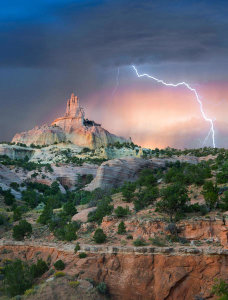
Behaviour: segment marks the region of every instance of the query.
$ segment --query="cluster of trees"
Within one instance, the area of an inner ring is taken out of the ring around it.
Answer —
[[[94,222],[94,221],[98,223],[99,224],[101,224],[103,217],[111,214],[113,210],[113,205],[110,204],[112,200],[111,197],[107,196],[103,196],[98,202],[96,210],[89,213],[88,216],[88,221],[90,222]]]
[[[108,144],[108,147],[111,148],[115,148],[119,149],[123,148],[127,148],[132,149],[139,148],[141,147],[137,145],[132,142],[126,143],[128,142],[121,143],[118,141],[112,144]]]
[[[150,169],[144,169],[141,173],[138,180],[135,182],[129,182],[124,184],[120,189],[124,198],[124,201],[128,202],[132,202],[133,201],[136,212],[146,207],[151,204],[156,200],[159,195],[159,191],[157,185],[157,179],[154,174],[154,171]]]
[[[13,228],[13,238],[20,241],[21,240],[23,240],[25,236],[27,236],[31,235],[32,231],[32,225],[28,222],[25,220],[20,220],[18,225],[15,225]]]
[[[133,202],[136,211],[140,210],[154,203],[154,202],[158,197],[162,198],[156,204],[156,210],[160,212],[165,212],[170,216],[170,220],[177,219],[186,212],[195,212],[199,211],[202,214],[206,214],[208,211],[218,207],[223,210],[226,210],[228,206],[228,191],[226,191],[219,201],[219,195],[220,191],[216,183],[227,183],[228,165],[227,154],[221,152],[216,159],[216,165],[214,161],[202,162],[196,165],[187,163],[176,162],[167,164],[163,170],[154,170],[146,169],[141,172],[139,179],[135,182],[127,182],[118,190],[122,192],[125,202]],[[202,193],[205,199],[205,205],[190,205],[189,200],[187,186],[193,184],[203,186]],[[215,183],[211,180],[213,168],[219,168],[219,172],[217,174],[217,180]],[[158,179],[162,179],[168,186],[160,190],[158,188]],[[119,208],[118,210],[123,210]],[[121,216],[121,211],[119,213]]]
[[[17,167],[24,168],[22,169],[30,171],[34,170],[38,170],[40,173],[43,169],[44,170],[47,172],[53,172],[53,170],[50,164],[44,164],[32,162],[29,161],[29,157],[27,156],[23,159],[12,159],[5,155],[0,155],[0,163],[2,163],[4,165],[11,165]]]
[[[205,162],[202,162],[196,165],[187,163],[180,163],[180,161],[178,161],[172,164],[169,164],[169,168],[167,172],[165,172],[164,177],[165,182],[167,183],[171,183],[178,182],[187,185],[195,184],[200,186],[204,184],[205,180],[205,179],[210,178],[212,177],[211,170],[209,163]]]
[[[17,260],[11,262],[11,261],[6,264],[2,271],[4,277],[3,282],[4,286],[4,290],[8,296],[13,297],[17,295],[23,295],[26,290],[31,288],[34,283],[35,279],[43,275],[49,268],[46,262],[41,259],[38,260],[36,264],[29,265],[21,260],[17,259]]]

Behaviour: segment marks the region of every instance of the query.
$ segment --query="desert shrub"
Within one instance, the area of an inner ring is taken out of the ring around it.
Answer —
[[[35,190],[28,188],[30,189],[28,189],[24,191],[22,191],[22,200],[26,202],[31,208],[35,208],[41,201],[41,196],[40,198],[39,192],[38,194]]]
[[[54,234],[58,239],[63,240],[69,241],[76,240],[77,238],[76,231],[77,227],[75,226],[74,222],[71,222],[60,228],[58,228],[54,230]]]
[[[137,247],[140,246],[146,246],[146,244],[145,240],[141,238],[137,238],[134,242],[133,240],[133,245]]]
[[[46,204],[41,214],[38,219],[38,222],[45,225],[48,224],[48,223],[51,219],[53,215],[53,211],[52,207],[51,207],[47,205]]]
[[[137,181],[140,186],[144,186],[149,187],[156,185],[157,181],[154,175],[152,170],[150,169],[145,169],[141,171],[139,178]]]
[[[96,288],[99,293],[104,295],[108,294],[108,290],[107,286],[104,282],[100,282],[97,286]]]
[[[210,209],[216,208],[215,207],[215,206],[218,200],[218,188],[216,184],[214,185],[212,181],[207,181],[203,186],[202,194],[203,194],[206,204],[209,208]]]
[[[8,217],[5,215],[1,213],[0,214],[0,226],[4,225],[5,227],[8,223]]]
[[[94,241],[99,244],[104,243],[106,241],[107,237],[106,235],[101,228],[100,228],[96,229],[96,230],[93,237]]]
[[[35,294],[35,291],[32,287],[31,289],[27,289],[24,294],[25,296],[29,296]]]
[[[219,300],[227,300],[228,298],[228,283],[226,282],[222,279],[217,279],[216,278],[215,283],[212,288],[212,293],[220,297]]]
[[[47,264],[44,260],[40,259],[39,259],[35,265],[34,263],[31,267],[31,272],[33,277],[36,278],[41,276],[49,269]]]
[[[22,211],[20,207],[16,207],[13,212],[13,220],[15,221],[19,221],[21,219],[22,215]]]
[[[136,183],[128,182],[127,182],[122,186],[121,191],[124,198],[123,200],[127,202],[131,202],[132,201],[134,197],[134,193],[136,188]]]
[[[61,270],[61,271],[65,269],[65,263],[61,260],[59,260],[55,262],[54,266],[56,270]]]
[[[222,196],[219,204],[219,208],[223,211],[227,211],[228,209],[228,191],[225,191],[224,194],[223,198]]]
[[[54,276],[57,278],[66,276],[65,275],[65,273],[61,271],[59,271],[54,274]]]
[[[51,184],[50,189],[51,189],[50,192],[53,196],[54,195],[60,192],[59,183],[56,181],[55,181]]]
[[[124,208],[122,206],[118,206],[114,211],[117,217],[119,218],[124,217],[128,215],[130,213],[129,208],[128,206]]]
[[[64,203],[63,210],[64,214],[68,215],[66,216],[71,216],[71,217],[77,213],[77,211],[73,202],[69,201],[65,204]]]
[[[187,212],[200,212],[200,213],[202,216],[206,215],[209,211],[209,210],[206,205],[201,205],[198,203],[194,203],[194,204],[187,206],[185,210]]]
[[[113,206],[111,205],[110,204],[111,199],[108,197],[107,196],[104,200],[100,201],[98,205],[96,210],[94,212],[90,212],[88,215],[88,221],[91,222],[95,221],[96,222],[100,225],[104,216],[109,215],[111,214],[113,210]]]
[[[75,253],[79,251],[80,249],[80,244],[77,242],[75,246],[74,251]]]
[[[11,182],[10,185],[11,188],[17,191],[19,191],[20,185],[16,182]]]
[[[166,183],[181,183],[187,185],[193,184],[202,185],[204,182],[206,178],[210,178],[212,176],[211,174],[211,170],[209,164],[206,162],[202,162],[196,165],[187,163],[182,163],[178,161],[170,165],[170,167],[166,173],[164,177]]]
[[[130,239],[133,240],[133,236],[131,235],[127,235],[127,237],[126,238],[130,240]]]
[[[4,197],[4,201],[6,205],[10,206],[13,205],[14,201],[15,203],[15,198],[13,194],[12,195],[11,190],[6,190],[8,191],[2,191],[1,193]]]
[[[87,254],[85,252],[81,252],[80,254],[79,252],[79,258],[82,259],[87,257]]]
[[[69,284],[71,287],[76,288],[79,286],[80,282],[78,281],[70,281]]]
[[[122,220],[118,226],[118,234],[125,234],[126,232],[126,227],[123,221]]]
[[[134,200],[134,206],[136,211],[138,211],[144,208],[153,203],[155,199],[159,196],[159,191],[157,187],[153,187],[153,186],[140,191],[136,196],[138,197]]]
[[[175,183],[161,190],[161,194],[162,198],[158,203],[157,201],[156,207],[157,211],[162,212],[164,212],[168,214],[172,223],[173,219],[173,216],[176,215],[184,210],[189,200],[187,193],[187,189],[181,184]]]
[[[224,184],[222,183],[227,183],[228,181],[228,161],[226,161],[222,166],[220,171],[216,174],[216,177],[217,183]]]
[[[25,220],[20,220],[18,225],[15,225],[13,228],[13,238],[17,240],[23,240],[25,236],[30,235],[32,232],[32,225]]]
[[[167,246],[166,242],[161,237],[155,236],[154,238],[150,238],[151,243],[156,246],[160,247],[164,247]]]

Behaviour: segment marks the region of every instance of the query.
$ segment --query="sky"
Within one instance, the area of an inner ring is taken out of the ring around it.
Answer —
[[[1,0],[0,8],[0,140],[10,141],[15,133],[28,130],[44,123],[50,123],[56,118],[64,114],[66,102],[72,92],[78,95],[89,119],[95,120],[112,133],[127,137],[131,136],[134,142],[144,147],[161,148],[169,146],[179,148],[189,148],[213,145],[211,135],[205,140],[211,125],[203,119],[193,93],[183,87],[176,88],[166,87],[147,78],[138,78],[131,64],[136,66],[140,73],[147,73],[165,81],[174,83],[185,81],[195,88],[200,96],[206,116],[214,122],[216,147],[228,147],[228,61],[227,57],[228,43],[228,2],[220,0],[153,0],[77,0]]]

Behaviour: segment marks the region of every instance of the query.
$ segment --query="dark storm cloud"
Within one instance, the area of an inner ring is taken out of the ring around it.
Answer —
[[[115,66],[126,66],[132,63],[139,65],[144,63],[163,64],[174,63],[177,74],[179,65],[190,65],[199,61],[198,70],[203,65],[206,76],[211,76],[208,65],[212,61],[221,63],[213,69],[213,75],[227,72],[226,64],[227,60],[228,40],[227,34],[228,25],[227,21],[228,7],[227,1],[185,0],[160,0],[154,1],[144,0],[17,0],[1,1],[0,10],[0,140],[12,138],[15,132],[27,130],[46,121],[51,121],[56,111],[65,109],[63,100],[74,90],[84,99],[89,95],[109,86],[115,81]],[[125,72],[126,80],[133,74]],[[186,68],[188,74],[196,74],[191,70]],[[83,99],[83,106],[90,105]],[[101,99],[100,104],[105,103],[106,99]]]
[[[181,5],[181,1],[153,1],[117,0],[115,1],[95,1],[85,2],[77,1],[64,3],[60,1],[55,4],[51,1],[45,6],[38,7],[42,13],[39,17],[37,12],[16,22],[5,22],[5,26],[1,26],[0,35],[0,65],[5,66],[42,67],[57,66],[73,67],[78,64],[122,64],[167,61],[189,61],[202,59],[206,60],[214,56],[223,56],[227,50],[227,41],[222,33],[226,32],[228,27],[224,17],[227,9],[227,4],[220,13],[218,7],[214,7],[214,14],[212,14],[213,9],[199,1],[183,1],[186,5]],[[218,22],[218,12],[221,16]]]

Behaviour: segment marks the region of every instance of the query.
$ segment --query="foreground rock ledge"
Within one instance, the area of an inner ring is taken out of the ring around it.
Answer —
[[[50,255],[52,265],[57,259],[62,259],[66,264],[65,273],[72,275],[79,274],[81,279],[91,278],[97,282],[105,281],[108,286],[113,299],[152,299],[156,300],[169,299],[194,299],[195,296],[199,295],[213,299],[210,291],[215,279],[219,276],[225,280],[228,280],[228,250],[219,248],[208,248],[206,249],[194,247],[165,248],[155,247],[124,247],[81,245],[81,251],[86,252],[88,256],[83,259],[79,259],[78,254],[73,253],[74,244],[66,244],[58,245],[53,243],[42,245],[38,243],[4,241],[2,240],[0,244],[0,259],[7,259],[19,258],[25,260],[36,260],[41,257],[46,260]]]

